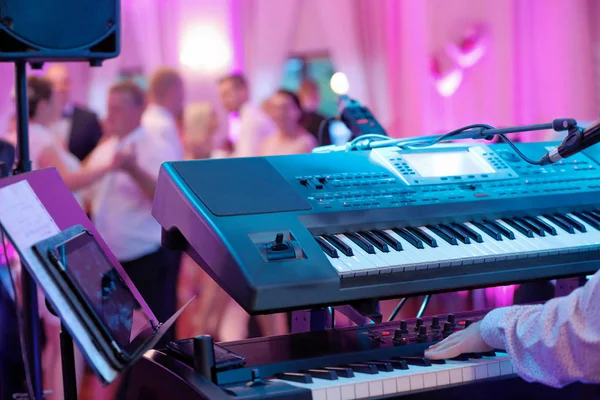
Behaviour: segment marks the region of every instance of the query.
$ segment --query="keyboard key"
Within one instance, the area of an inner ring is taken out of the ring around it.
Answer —
[[[382,360],[383,362],[390,363],[394,369],[405,370],[409,369],[408,364],[405,360]]]
[[[377,371],[390,372],[394,370],[394,368],[391,363],[383,361],[370,361],[365,364],[372,365],[373,365],[379,370]]]
[[[336,372],[337,376],[339,377],[350,378],[354,377],[354,373],[352,369],[351,368],[343,367],[326,367],[323,369]]]
[[[578,221],[567,214],[562,214],[558,213],[554,215],[565,223],[571,226],[576,230],[582,233],[586,233],[586,229],[583,224],[582,224]]]
[[[308,374],[312,377],[315,378],[323,379],[328,380],[337,380],[338,378],[337,372],[333,370],[319,369],[309,369],[311,370],[302,371],[303,373]]]
[[[370,243],[360,235],[353,233],[345,233],[344,235],[348,238],[358,246],[364,251],[369,254],[375,254],[375,250],[372,244]]]
[[[387,232],[380,230],[373,230],[371,232],[385,242],[388,246],[397,251],[402,251],[403,249],[401,243],[389,234]]]
[[[492,238],[497,241],[501,241],[502,240],[502,236],[500,232],[496,229],[488,225],[481,222],[476,221],[470,222],[481,231],[483,232]]]
[[[416,235],[409,231],[405,228],[393,228],[393,231],[409,243],[415,247],[419,249],[424,249],[424,244],[422,240]]]
[[[575,230],[573,226],[565,222],[559,218],[555,216],[546,214],[544,217],[545,218],[568,233],[570,234],[574,234]]]
[[[444,231],[442,227],[432,225],[428,225],[427,228],[437,235],[439,237],[451,245],[457,245],[458,243],[457,239],[452,233]]]
[[[389,252],[389,249],[387,244],[381,239],[377,236],[371,232],[367,231],[361,231],[357,233],[361,236],[382,252]]]
[[[372,375],[378,373],[378,369],[375,365],[363,364],[350,364],[346,366],[350,368],[356,373],[360,373]]]
[[[540,227],[537,224],[533,223],[526,218],[528,217],[523,217],[525,218],[514,218],[515,221],[528,228],[535,234],[539,236],[545,236],[545,231]]]
[[[326,234],[321,236],[324,238],[331,244],[339,250],[346,256],[350,257],[354,255],[353,254],[352,249],[336,236],[334,235],[332,235]]]
[[[467,234],[452,226],[444,224],[439,224],[438,226],[442,229],[451,234],[464,244],[470,244],[471,240],[470,238]]]
[[[557,235],[556,229],[541,219],[537,217],[527,217],[527,219],[534,222],[543,229],[547,233],[553,236]]]
[[[281,380],[293,382],[304,383],[313,383],[312,377],[310,375],[302,373],[284,373],[277,375],[277,378]]]
[[[339,258],[339,256],[336,249],[332,246],[324,239],[318,236],[314,236],[315,239],[321,248],[329,257],[334,258]]]
[[[581,220],[591,226],[597,230],[600,230],[600,222],[597,221],[594,217],[590,217],[588,213],[584,212],[573,212],[575,213],[571,213]]]
[[[469,238],[478,243],[482,243],[483,239],[481,235],[477,232],[471,229],[471,228],[464,224],[458,223],[451,223],[451,226],[456,229],[466,234]]]
[[[427,233],[421,228],[413,227],[407,227],[405,229],[412,233],[420,239],[429,246],[433,248],[438,247],[437,242],[436,240]]]
[[[510,240],[514,240],[515,236],[513,232],[503,225],[497,222],[498,221],[486,220],[481,221],[488,226],[492,227],[493,228],[497,231],[503,236]]]
[[[397,359],[405,361],[409,365],[428,367],[432,365],[431,360],[428,359],[424,357],[420,357],[416,356],[418,357],[394,357],[394,359]]]
[[[534,237],[533,232],[532,230],[520,223],[515,219],[505,218],[501,219],[503,221],[509,225],[517,231],[526,236],[532,238]]]

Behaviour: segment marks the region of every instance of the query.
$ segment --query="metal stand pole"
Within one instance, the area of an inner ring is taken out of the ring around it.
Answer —
[[[60,340],[61,354],[62,376],[63,383],[64,399],[67,400],[77,400],[78,396],[76,376],[75,361],[73,341],[72,338],[62,323],[61,324]]]
[[[28,358],[27,363],[33,391],[32,395],[35,400],[43,400],[43,394],[40,339],[40,325],[38,309],[37,292],[36,284],[27,270],[22,268],[21,283],[23,315],[23,331],[26,353]],[[18,160],[15,174],[31,171],[31,163],[29,159],[28,114],[28,95],[26,69],[26,61],[15,61],[15,79],[17,114],[17,134]]]

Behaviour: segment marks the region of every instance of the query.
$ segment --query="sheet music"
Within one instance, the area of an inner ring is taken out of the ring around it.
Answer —
[[[23,180],[0,189],[0,222],[14,243],[15,247],[25,250],[31,248],[34,244],[61,232],[60,230],[39,199],[27,181]]]

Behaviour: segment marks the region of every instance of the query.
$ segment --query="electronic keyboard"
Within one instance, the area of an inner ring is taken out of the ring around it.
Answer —
[[[152,212],[163,228],[163,245],[185,250],[247,311],[252,314],[346,304],[366,299],[380,299],[595,273],[600,257],[600,152],[590,149],[556,164],[542,167],[525,163],[505,144],[455,144],[412,150],[391,148],[335,153],[176,162],[167,162],[161,168]],[[535,158],[553,148],[553,143],[527,143],[518,145],[523,152]]]
[[[332,400],[399,398],[404,399],[465,398],[493,400],[498,399],[593,399],[600,395],[600,386],[575,384],[560,390],[527,383],[516,375],[509,356],[503,352],[495,351],[478,354],[465,354],[451,360],[430,360],[423,357],[424,349],[432,344],[482,318],[486,311],[476,311],[373,325],[252,339],[219,344],[246,361],[244,365],[215,371],[206,378],[196,366],[202,364],[203,353],[195,355],[192,347],[187,355],[169,350],[153,350],[137,363],[130,376],[127,399],[151,398],[222,399],[287,399]]]

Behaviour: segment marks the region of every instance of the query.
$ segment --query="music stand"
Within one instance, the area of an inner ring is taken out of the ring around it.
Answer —
[[[72,345],[68,346],[73,337],[82,353],[98,377],[105,383],[112,382],[158,341],[185,308],[187,304],[163,324],[158,321],[125,272],[105,243],[60,177],[56,169],[52,168],[17,175],[0,180],[0,226],[6,233],[21,258],[23,265],[46,295],[64,327],[64,336],[61,332],[61,350],[63,361],[63,381],[66,398],[76,398],[77,394],[73,367],[73,356]],[[149,340],[145,340],[129,359],[117,366],[111,360],[105,349],[101,346],[84,319],[80,307],[67,297],[57,281],[48,271],[46,261],[39,249],[53,240],[64,239],[82,230],[86,231],[95,237],[99,249],[120,277],[155,328],[154,333]]]

